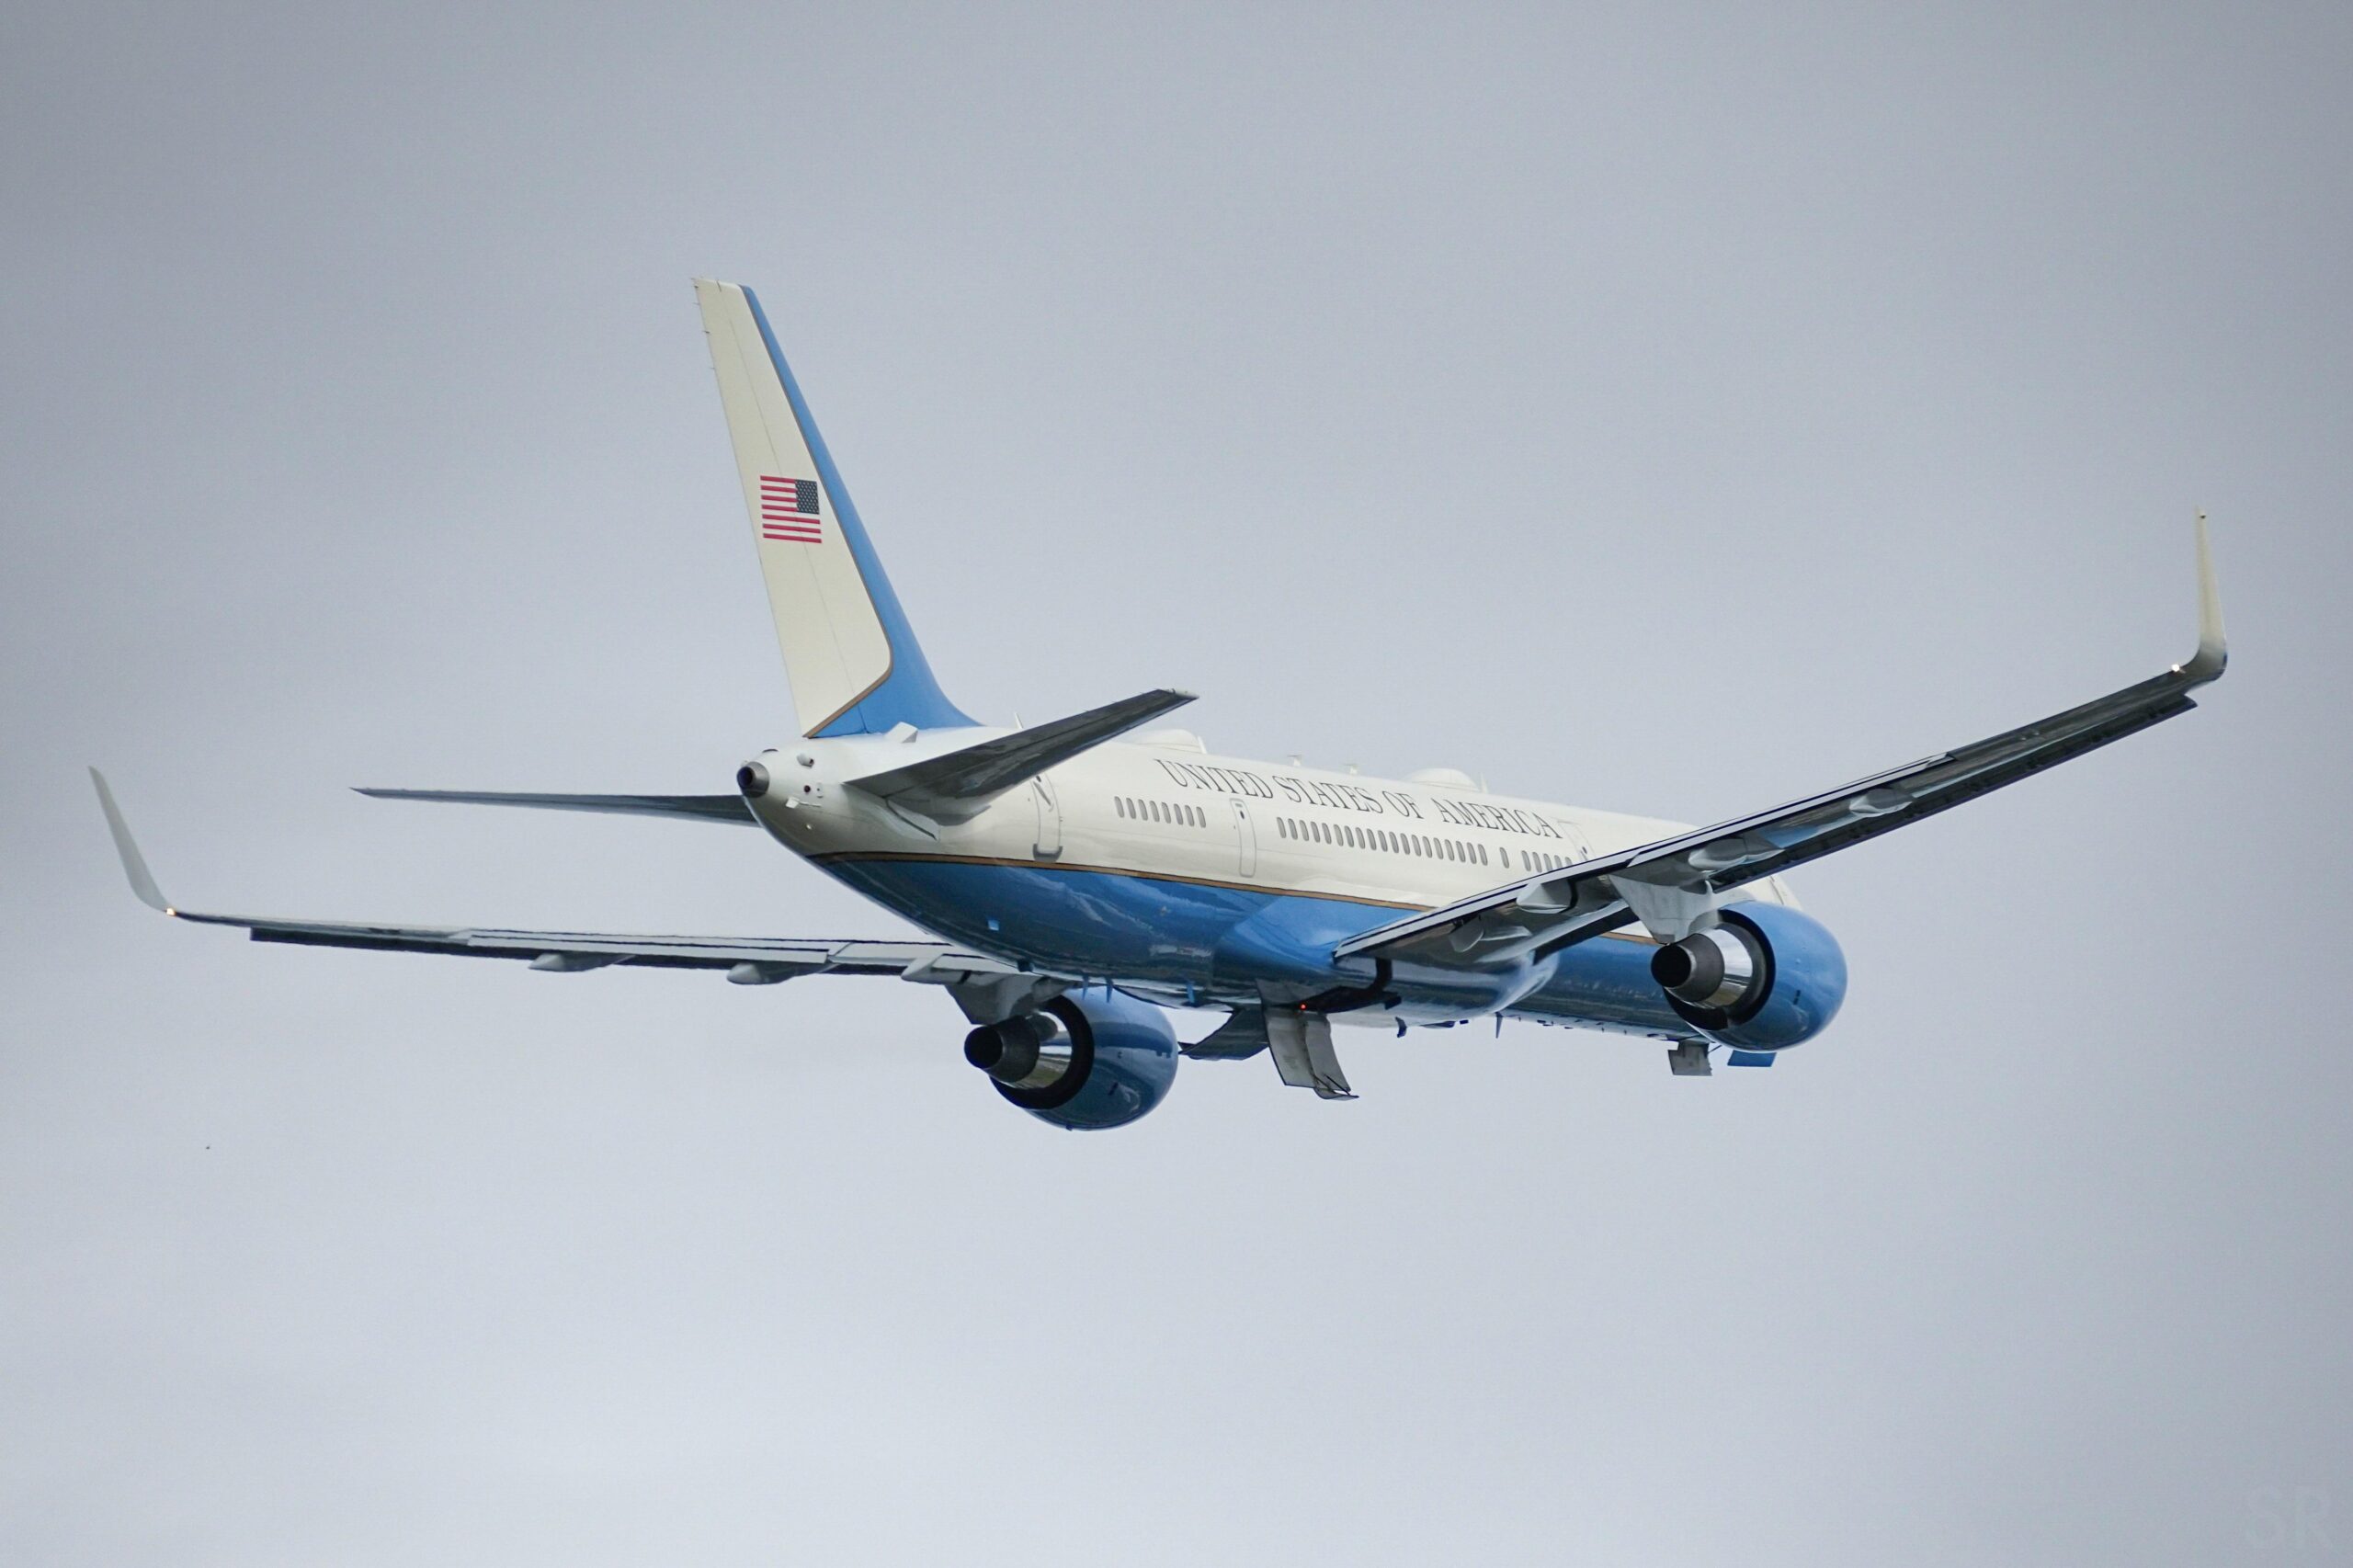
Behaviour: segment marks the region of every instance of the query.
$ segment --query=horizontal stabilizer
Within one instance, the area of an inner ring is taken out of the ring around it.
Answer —
[[[994,797],[1196,699],[1191,693],[1160,688],[1068,717],[850,781],[852,787],[931,814],[964,815]]]
[[[619,795],[386,789],[362,787],[355,791],[371,798],[494,805],[606,813],[661,816],[745,825],[757,825],[745,800],[736,795]]]

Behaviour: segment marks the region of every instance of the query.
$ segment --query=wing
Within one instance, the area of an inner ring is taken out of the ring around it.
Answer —
[[[317,921],[203,913],[181,909],[165,898],[150,871],[102,775],[91,769],[99,801],[132,891],[148,905],[180,920],[244,928],[257,941],[517,960],[543,971],[574,972],[616,965],[722,971],[738,983],[771,983],[808,973],[888,975],[950,987],[961,1002],[979,994],[1036,986],[1040,979],[983,955],[961,951],[942,942],[658,936]]]
[[[1952,808],[2192,709],[2191,692],[2222,675],[2228,653],[2202,513],[2196,528],[2200,633],[2194,656],[2155,676],[2020,728],[1773,808],[1523,880],[1355,937],[1336,949],[1339,958],[1412,947],[1425,958],[1450,953],[1470,963],[1552,951],[1637,920],[1661,939],[1676,939],[1735,889]]]
[[[741,825],[758,825],[746,802],[738,795],[621,795],[414,790],[358,787],[355,791],[369,798],[494,805],[607,813],[665,816]]]

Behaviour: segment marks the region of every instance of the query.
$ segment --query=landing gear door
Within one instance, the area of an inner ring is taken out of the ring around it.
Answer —
[[[1032,794],[1037,814],[1037,826],[1033,852],[1038,859],[1045,860],[1057,859],[1063,852],[1062,820],[1058,802],[1051,783],[1041,774],[1031,780]]]
[[[1246,802],[1235,798],[1232,802],[1237,835],[1240,872],[1243,877],[1255,879],[1257,875],[1257,847],[1254,819]]]

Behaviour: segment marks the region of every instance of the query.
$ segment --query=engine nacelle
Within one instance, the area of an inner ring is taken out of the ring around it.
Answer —
[[[1770,1052],[1804,1041],[1828,1026],[1844,1000],[1847,977],[1843,953],[1827,928],[1801,912],[1778,904],[1752,902],[1723,907],[1719,925],[1661,948],[1652,960],[1652,971],[1677,1014],[1714,1041],[1744,1051]]]
[[[1109,1129],[1132,1122],[1156,1107],[1171,1086],[1180,1056],[1175,1031],[1163,1009],[1107,989],[1055,997],[1035,1012],[971,1030],[964,1046],[967,1062],[987,1073],[1005,1099],[1051,1124],[1073,1130]]]

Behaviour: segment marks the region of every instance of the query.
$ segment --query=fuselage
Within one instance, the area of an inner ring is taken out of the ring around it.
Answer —
[[[1467,777],[1439,769],[1395,780],[1212,755],[1185,733],[1100,745],[953,823],[899,809],[845,782],[1010,732],[972,729],[803,741],[762,755],[772,786],[751,805],[772,836],[835,878],[941,937],[1043,972],[1111,983],[1167,1001],[1231,1005],[1324,996],[1338,1022],[1439,1024],[1493,1014],[1670,1037],[1688,1032],[1649,975],[1653,942],[1637,928],[1611,933],[1541,959],[1480,965],[1332,960],[1333,945],[1363,931],[1549,869],[1664,838],[1682,824],[1486,793]],[[1765,879],[1742,896],[1793,904],[1779,879]]]

